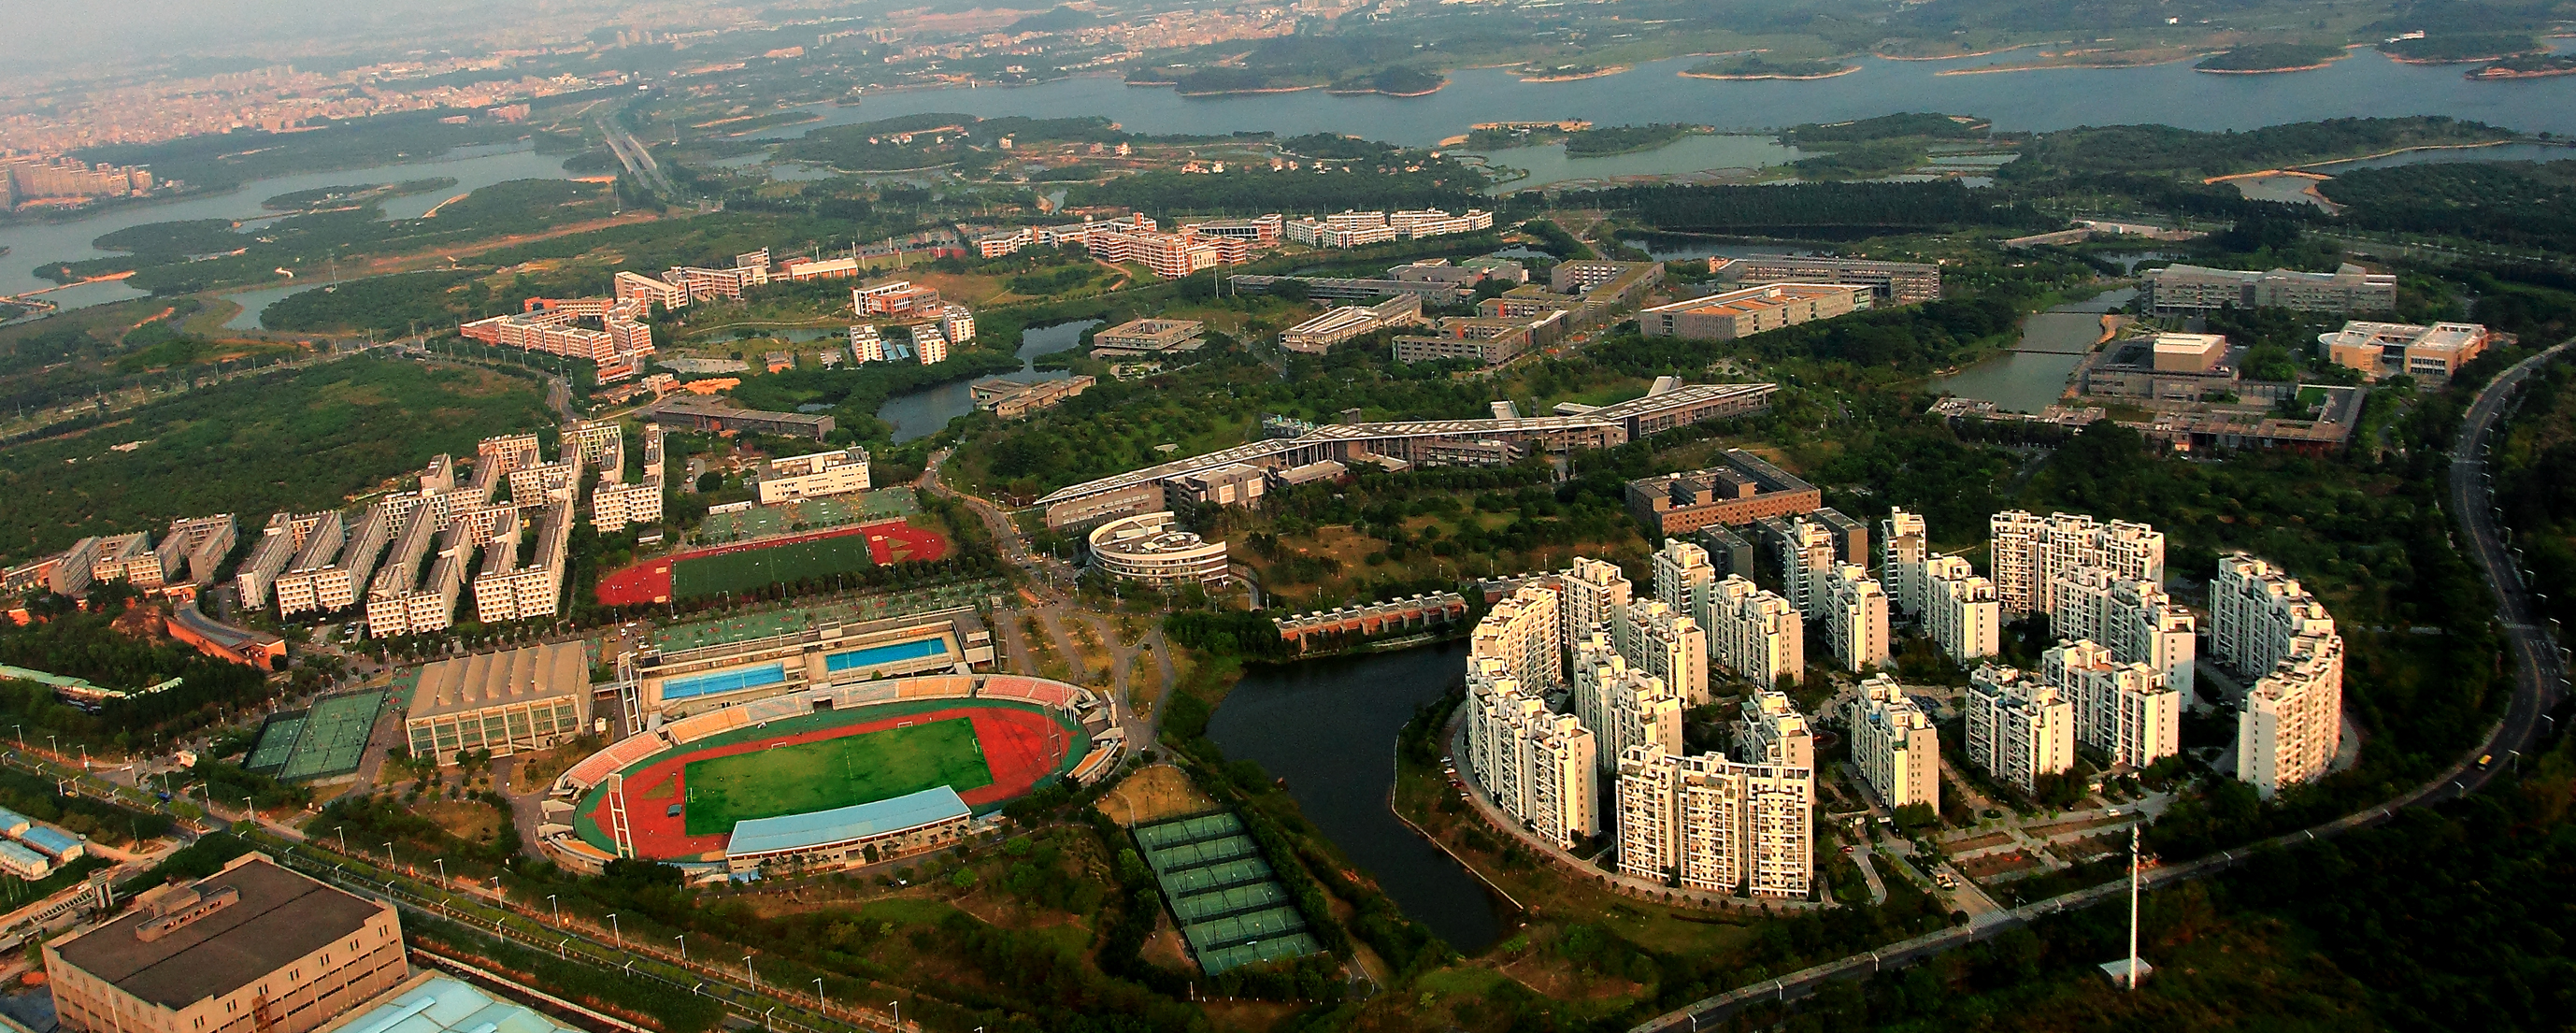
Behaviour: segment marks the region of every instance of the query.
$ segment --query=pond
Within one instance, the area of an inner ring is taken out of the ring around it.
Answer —
[[[1467,647],[1461,642],[1398,651],[1252,668],[1214,714],[1207,732],[1229,759],[1253,761],[1284,781],[1305,815],[1412,918],[1464,953],[1478,952],[1499,937],[1509,918],[1474,874],[1400,820],[1388,805],[1395,777],[1394,750],[1399,733],[1421,705],[1437,700],[1463,676]]]
[[[892,440],[899,443],[925,437],[944,429],[950,421],[973,411],[968,381],[962,379],[886,399],[875,415],[893,426]],[[1032,359],[1077,346],[1084,331],[1101,324],[1099,320],[1082,320],[1026,329],[1015,355],[1023,361],[1019,371],[1002,375],[1004,379],[1025,382],[1067,379],[1071,374],[1061,371],[1038,372],[1032,368]]]

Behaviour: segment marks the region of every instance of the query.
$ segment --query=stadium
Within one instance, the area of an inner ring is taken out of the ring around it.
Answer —
[[[1057,775],[1088,784],[1114,768],[1124,744],[1107,705],[1087,689],[1046,679],[1012,675],[940,674],[820,687],[719,707],[630,736],[573,765],[553,785],[540,840],[559,864],[594,873],[619,856],[658,860],[705,877],[835,869],[897,858],[946,846],[967,835],[977,815],[992,812]]]

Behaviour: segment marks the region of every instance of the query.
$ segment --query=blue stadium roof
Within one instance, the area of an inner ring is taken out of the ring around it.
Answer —
[[[726,849],[729,856],[743,856],[819,847],[917,828],[945,820],[972,816],[971,811],[952,787],[942,786],[884,800],[811,813],[741,821],[736,824]]]

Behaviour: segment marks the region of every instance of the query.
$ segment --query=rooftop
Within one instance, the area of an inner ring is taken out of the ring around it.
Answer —
[[[222,887],[238,891],[239,900],[147,941],[137,931],[155,917],[143,907],[56,945],[62,959],[138,998],[167,1009],[182,1009],[208,997],[227,995],[289,963],[356,932],[390,908],[282,868],[262,855],[252,854],[196,884],[194,889],[212,899]]]
[[[971,812],[952,787],[941,786],[885,800],[805,814],[746,820],[736,824],[727,845],[726,854],[736,857],[827,846],[926,826],[944,820],[971,816]]]
[[[589,672],[586,654],[578,641],[534,646],[434,662],[422,668],[408,716],[413,719],[443,716],[514,702],[524,702],[589,693]]]
[[[425,973],[376,999],[376,1007],[347,1015],[320,1033],[452,1033],[469,1030],[484,1033],[574,1033],[574,1029],[560,1024],[533,1009],[497,998],[450,976]]]

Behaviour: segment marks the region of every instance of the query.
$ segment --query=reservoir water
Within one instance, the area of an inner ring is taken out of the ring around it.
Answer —
[[[1207,732],[1229,759],[1254,761],[1284,781],[1303,812],[1411,917],[1463,952],[1476,953],[1499,937],[1506,919],[1476,876],[1398,819],[1389,807],[1396,738],[1417,707],[1440,698],[1464,671],[1466,646],[1454,643],[1388,653],[1323,659],[1251,669],[1214,714]]]
[[[278,215],[260,208],[263,200],[286,193],[337,185],[392,183],[436,177],[456,178],[456,187],[385,200],[382,204],[387,218],[417,218],[445,199],[510,179],[570,179],[562,167],[564,155],[540,155],[528,144],[459,148],[439,159],[326,172],[301,173],[249,182],[232,192],[172,202],[125,207],[74,220],[0,225],[0,245],[11,250],[0,262],[0,294],[17,294],[55,285],[33,275],[33,269],[53,263],[104,257],[115,253],[93,247],[92,240],[114,231],[148,223],[210,219],[248,220]],[[116,283],[99,283],[42,296],[68,308],[142,296],[145,292]]]
[[[942,430],[952,419],[974,411],[968,388],[971,381],[961,380],[890,398],[882,404],[875,416],[893,425],[892,440],[899,443],[925,437]],[[1026,329],[1015,355],[1023,361],[1019,372],[1003,374],[1003,379],[1029,383],[1070,378],[1070,374],[1062,371],[1035,372],[1030,363],[1037,357],[1076,347],[1084,331],[1099,324],[1100,320],[1083,320]]]
[[[2133,298],[2136,290],[2124,287],[2086,301],[2066,303],[2026,318],[2016,350],[1978,362],[1952,376],[1934,379],[1933,388],[1938,392],[1992,402],[2005,411],[2034,413],[2060,400],[2070,376],[2101,336],[2101,316]]]
[[[1130,131],[1154,134],[1223,134],[1241,130],[1352,133],[1408,145],[1431,146],[1482,121],[1585,119],[1604,125],[1683,122],[1741,131],[1864,118],[1898,112],[1941,112],[1988,117],[2003,131],[2047,131],[2077,126],[2160,123],[2209,132],[2355,116],[2447,115],[2532,132],[2576,133],[2576,76],[2502,82],[2470,82],[2460,66],[2400,64],[2367,49],[2316,71],[2269,75],[2212,75],[2175,63],[2148,67],[1941,74],[2036,59],[2029,50],[1961,59],[1912,62],[1860,57],[1858,72],[1823,80],[1742,82],[1684,78],[1675,74],[1705,60],[1687,57],[1647,63],[1622,74],[1568,82],[1525,83],[1510,69],[1457,70],[1447,87],[1424,97],[1334,96],[1321,91],[1187,98],[1169,88],[1127,87],[1115,76],[1088,76],[1023,87],[900,90],[869,94],[855,105],[816,107],[824,119],[747,135],[754,139],[791,139],[817,128],[929,112],[1046,117],[1105,115]]]

